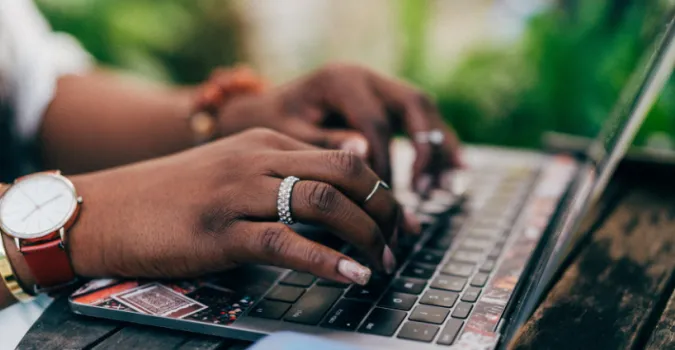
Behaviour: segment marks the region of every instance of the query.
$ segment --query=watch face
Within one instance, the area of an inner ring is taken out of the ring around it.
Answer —
[[[38,174],[24,178],[11,187],[5,194],[0,203],[0,228],[13,237],[25,239],[39,238],[47,234],[54,232],[64,226],[73,214],[77,206],[77,196],[72,183],[62,176],[53,174]]]

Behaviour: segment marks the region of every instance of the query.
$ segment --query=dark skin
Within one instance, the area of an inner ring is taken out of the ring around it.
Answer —
[[[246,262],[271,264],[309,272],[326,279],[357,282],[339,269],[340,261],[353,259],[302,237],[278,222],[275,201],[281,178],[292,175],[302,178],[293,193],[292,212],[302,222],[324,224],[359,248],[375,270],[387,270],[384,253],[400,233],[412,233],[419,229],[412,220],[407,220],[390,192],[382,190],[364,206],[363,200],[378,180],[391,178],[388,144],[399,127],[409,134],[441,128],[446,136],[442,146],[433,151],[429,144],[416,144],[415,181],[425,177],[438,179],[444,171],[459,165],[456,137],[443,123],[430,100],[414,88],[380,76],[364,68],[350,65],[332,65],[261,95],[237,97],[218,111],[219,136],[227,138],[186,152],[194,140],[186,120],[194,93],[191,88],[146,87],[101,72],[60,78],[54,98],[44,117],[40,135],[47,164],[68,174],[86,173],[70,177],[85,201],[79,220],[66,237],[74,272],[84,277],[189,277],[222,270]],[[14,247],[8,243],[7,250],[19,278],[27,285],[34,283]],[[2,286],[0,305],[7,305],[13,300]],[[293,137],[270,131],[237,132],[262,126]],[[440,156],[441,161],[432,163],[432,155]],[[92,173],[87,172],[114,167],[118,168]],[[326,151],[323,147],[350,151]]]
[[[456,135],[442,120],[439,112],[428,96],[405,83],[384,77],[360,66],[334,64],[320,69],[306,76],[262,94],[237,97],[219,111],[218,136],[227,136],[255,127],[270,128],[311,144],[326,148],[351,150],[368,160],[377,174],[387,182],[391,176],[389,148],[393,134],[400,131],[412,136],[417,132],[440,128],[445,134],[443,145],[435,148],[427,143],[414,143],[417,155],[413,171],[414,186],[423,176],[432,177],[428,181],[436,183],[443,172],[461,165]],[[100,72],[83,76],[70,76],[60,79],[55,99],[50,106],[44,119],[41,138],[46,160],[51,167],[60,169],[66,173],[78,173],[96,170],[170,154],[191,147],[193,139],[187,126],[186,117],[189,113],[194,92],[191,88],[168,88],[135,84],[106,73]]]

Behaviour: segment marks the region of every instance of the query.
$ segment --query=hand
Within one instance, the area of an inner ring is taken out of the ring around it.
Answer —
[[[269,130],[253,130],[171,156],[97,173],[72,177],[73,182],[85,201],[77,223],[68,235],[67,243],[75,273],[88,277],[125,277],[170,278],[192,277],[224,270],[242,263],[270,264],[312,273],[317,276],[342,282],[366,283],[371,271],[345,255],[298,235],[289,227],[278,222],[276,205],[278,188],[283,178],[293,175],[303,179],[295,185],[291,199],[292,215],[297,221],[322,225],[359,249],[375,269],[391,272],[396,262],[389,247],[395,245],[399,230],[414,231],[419,229],[404,222],[401,208],[390,191],[379,190],[371,200],[362,204],[379,177],[359,158],[348,152],[323,150]]]
[[[425,143],[414,143],[417,155],[413,170],[413,189],[422,190],[420,186],[427,187],[439,184],[440,176],[448,169],[461,165],[458,153],[458,140],[455,134],[443,121],[434,103],[423,93],[401,82],[388,79],[362,67],[347,65],[331,65],[318,70],[298,80],[264,94],[238,97],[226,105],[219,115],[219,130],[224,136],[255,126],[271,128],[298,139],[324,148],[350,150],[369,159],[376,173],[387,182],[391,176],[389,146],[394,132],[404,131],[413,138],[416,133],[439,129],[444,133],[443,143],[438,147]]]

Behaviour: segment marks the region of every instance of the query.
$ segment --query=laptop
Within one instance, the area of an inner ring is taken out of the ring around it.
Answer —
[[[531,315],[556,278],[569,253],[581,237],[577,232],[582,219],[595,199],[602,193],[609,178],[668,79],[675,64],[675,22],[671,17],[653,47],[628,84],[600,133],[583,155],[575,156],[481,146],[467,146],[463,151],[469,167],[455,175],[453,186],[465,188],[466,194],[458,197],[457,191],[436,190],[423,200],[405,188],[409,182],[408,168],[414,154],[409,144],[398,142],[393,145],[396,195],[402,204],[414,210],[425,224],[420,238],[402,239],[396,252],[400,266],[392,276],[375,274],[367,286],[350,285],[319,279],[309,274],[267,266],[249,265],[216,275],[193,280],[167,281],[94,280],[70,295],[70,306],[78,314],[253,341],[277,331],[293,331],[333,339],[361,349],[389,348],[404,349],[440,349],[457,348],[490,349],[504,347]],[[359,258],[348,248],[318,227],[296,227],[312,238]]]

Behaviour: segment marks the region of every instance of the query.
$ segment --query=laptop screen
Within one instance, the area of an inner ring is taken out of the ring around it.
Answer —
[[[519,318],[514,320],[514,329],[523,324],[536,308],[540,299],[549,288],[566,257],[581,237],[582,232],[578,232],[585,213],[594,199],[604,190],[606,184],[617,164],[633,141],[635,135],[667,81],[675,65],[675,16],[660,30],[653,47],[625,86],[617,104],[588,150],[588,162],[583,166],[590,172],[582,172],[575,187],[571,190],[570,199],[563,205],[560,216],[552,225],[552,238],[547,244],[546,253],[542,256],[542,260],[537,262],[539,271],[537,280],[529,299],[524,301]]]
[[[598,136],[589,147],[587,154],[591,161],[595,163],[598,176],[593,189],[593,196],[594,200],[603,191],[617,164],[621,160],[667,81],[675,64],[675,29],[674,25],[675,18],[672,19],[656,32],[657,36],[652,52],[642,60],[634,73],[623,90],[618,102],[604,124]]]

